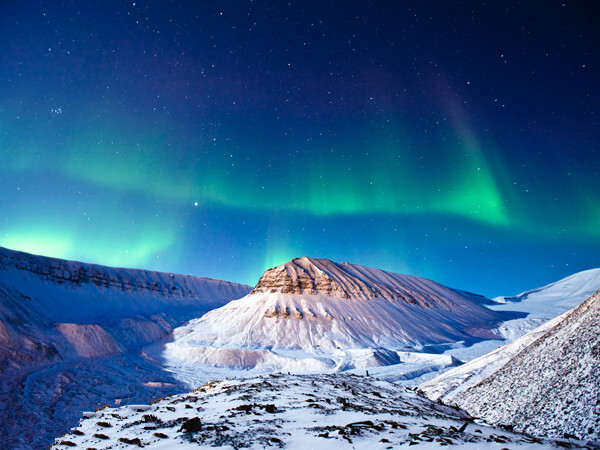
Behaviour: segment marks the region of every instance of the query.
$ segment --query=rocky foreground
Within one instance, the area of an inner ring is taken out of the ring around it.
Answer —
[[[295,375],[273,374],[253,378],[210,382],[192,392],[163,399],[151,405],[134,405],[118,408],[107,408],[91,413],[86,413],[77,428],[57,439],[53,448],[60,449],[71,447],[94,448],[128,448],[132,446],[158,448],[196,448],[200,447],[253,448],[275,447],[280,448],[394,448],[417,445],[433,446],[456,445],[468,448],[505,448],[524,447],[551,448],[558,442],[542,440],[485,425],[473,420],[463,411],[434,403],[405,388],[369,377],[353,375]],[[577,445],[564,441],[562,445]]]

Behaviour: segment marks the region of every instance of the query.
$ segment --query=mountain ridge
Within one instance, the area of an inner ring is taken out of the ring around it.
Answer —
[[[433,299],[433,295],[429,295],[424,285],[432,281],[421,277],[405,275],[345,262],[338,263],[325,259],[306,257],[295,258],[288,262],[265,271],[252,291],[249,295],[266,294],[304,294],[313,295],[322,294],[329,297],[338,297],[348,299],[373,299],[378,298],[390,300],[399,300],[408,303],[426,307],[430,307],[432,302],[440,304],[440,298]],[[461,296],[465,296],[463,291],[452,289]],[[444,305],[450,306],[449,302]]]

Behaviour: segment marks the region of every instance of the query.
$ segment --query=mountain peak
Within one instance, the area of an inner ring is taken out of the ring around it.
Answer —
[[[296,258],[282,265],[266,270],[259,280],[251,294],[268,293],[282,293],[315,295],[319,293],[322,293],[328,296],[333,296],[345,298],[350,298],[349,293],[340,287],[329,274],[335,263],[325,259],[310,258],[305,256],[301,258]]]
[[[321,294],[326,296],[347,299],[371,299],[380,298],[390,300],[396,300],[427,307],[439,302],[438,284],[432,281],[417,277],[388,272],[381,270],[348,263],[338,263],[325,259],[306,257],[296,258],[282,265],[266,270],[250,295],[267,293],[317,295]]]

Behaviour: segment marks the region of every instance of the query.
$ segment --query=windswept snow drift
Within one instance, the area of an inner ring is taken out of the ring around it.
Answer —
[[[600,395],[600,290],[581,305],[551,321],[520,339],[494,352],[448,372],[420,386],[420,390],[433,400],[439,400],[461,407],[474,416],[482,418],[491,423],[511,424],[517,430],[533,434],[558,437],[566,434],[600,443],[600,409],[598,403]]]
[[[310,371],[338,370],[400,363],[399,352],[410,350],[439,352],[456,344],[500,337],[491,331],[504,319],[515,316],[490,310],[473,298],[429,280],[345,263],[338,264],[327,260],[303,257],[266,271],[250,295],[215,310],[175,330],[169,342],[146,348],[148,354],[170,366],[187,366],[194,364],[242,369]]]
[[[509,321],[503,324],[498,331],[508,340],[512,341],[516,339],[547,321],[554,318],[579,305],[600,289],[600,268],[583,271],[572,275],[539,288],[530,290],[515,296],[507,297],[498,297],[493,300],[497,303],[489,307],[495,310],[500,311],[508,310],[513,311],[519,311],[527,313],[527,317]]]

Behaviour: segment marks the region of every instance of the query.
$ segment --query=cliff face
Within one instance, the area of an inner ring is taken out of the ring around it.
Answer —
[[[251,294],[267,293],[298,294],[305,294],[314,295],[321,293],[328,296],[346,298],[350,298],[351,290],[345,289],[330,276],[316,265],[317,260],[305,258],[297,258],[283,265],[268,270],[264,272]],[[322,266],[325,260],[320,260]],[[362,283],[365,289],[369,288]],[[353,290],[357,294],[357,288]]]

